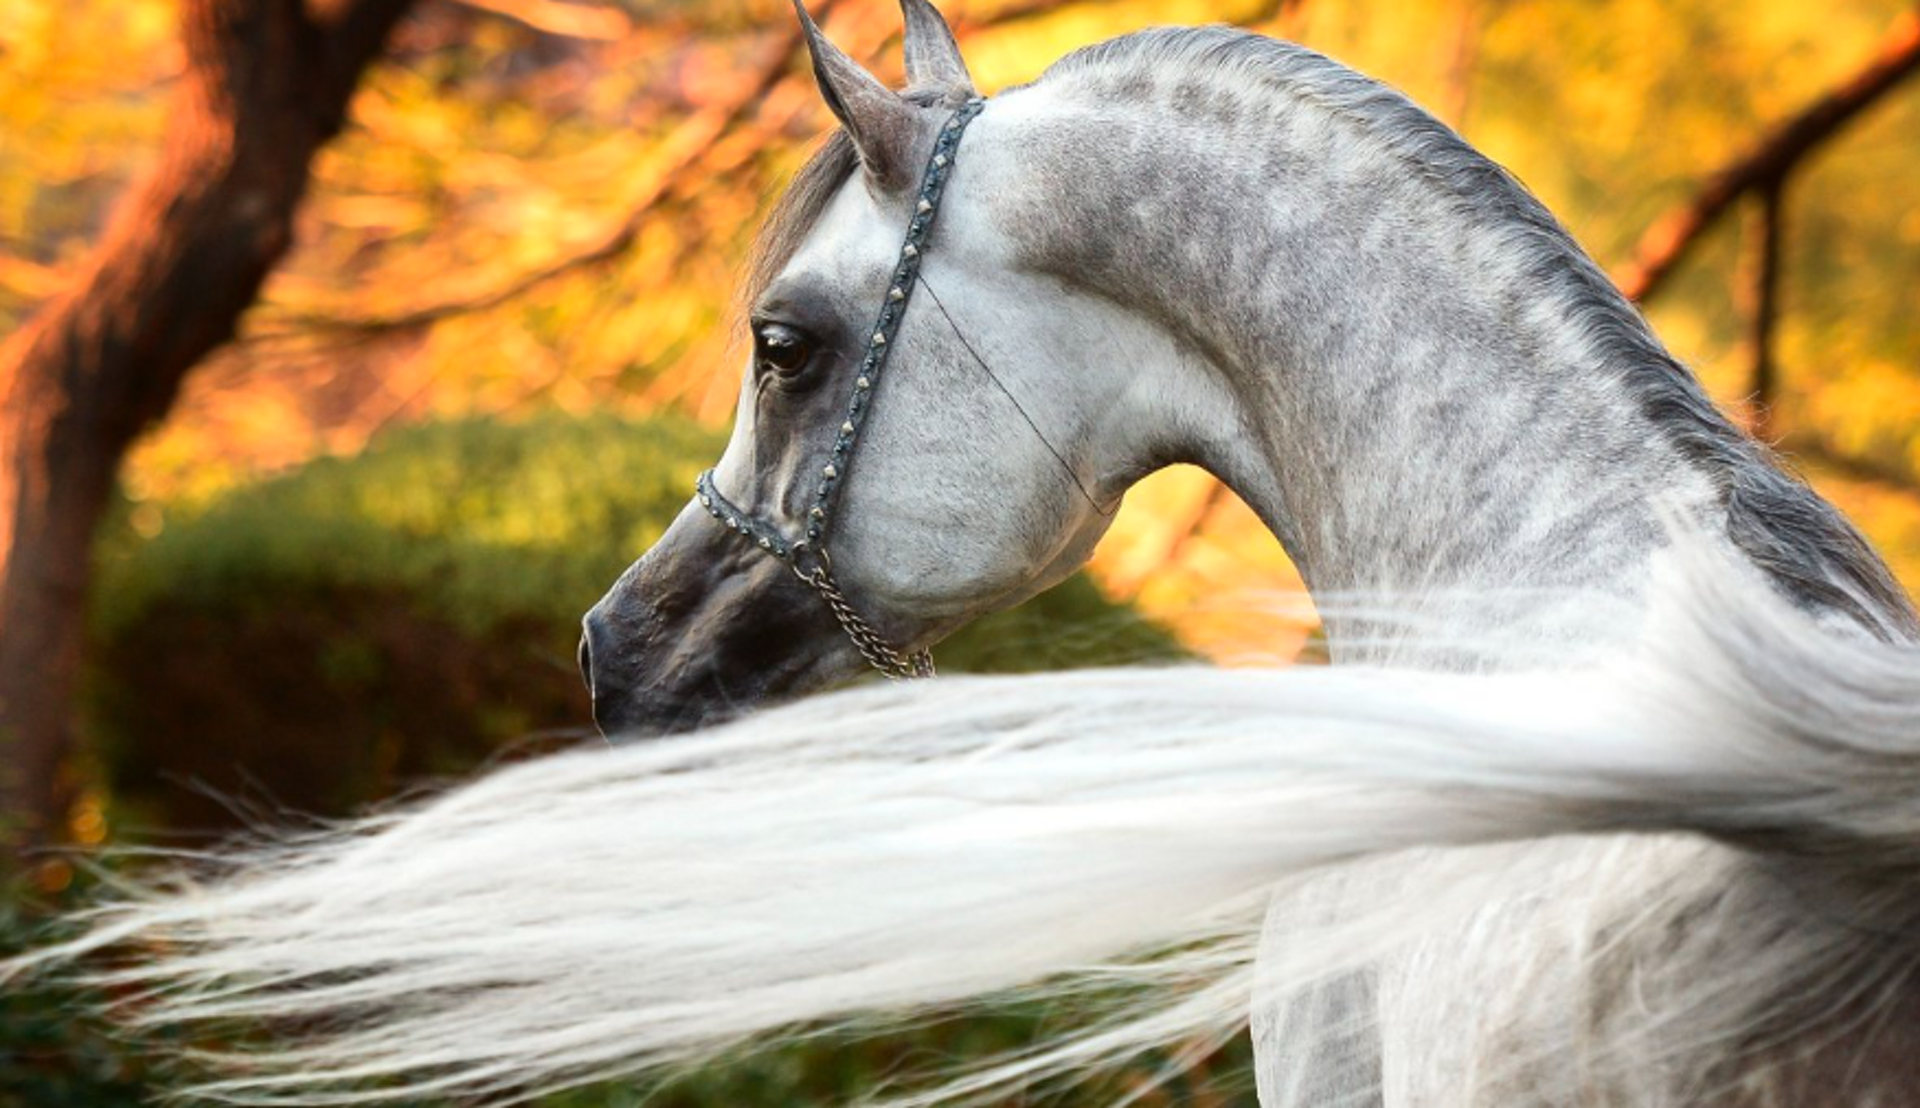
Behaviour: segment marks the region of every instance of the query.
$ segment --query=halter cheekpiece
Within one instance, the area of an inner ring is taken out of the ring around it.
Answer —
[[[798,577],[819,593],[862,657],[889,679],[929,677],[935,673],[931,655],[924,649],[905,654],[893,646],[854,608],[835,583],[825,542],[837,500],[905,309],[917,285],[917,274],[964,129],[983,109],[985,101],[975,97],[954,112],[941,129],[918,190],[915,205],[884,302],[869,337],[843,421],[840,426],[807,513],[803,538],[790,540],[773,523],[739,508],[718,491],[710,468],[696,480],[701,506],[725,527],[790,565]]]

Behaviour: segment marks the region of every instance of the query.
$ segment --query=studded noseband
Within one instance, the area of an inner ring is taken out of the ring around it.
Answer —
[[[850,603],[834,581],[826,540],[840,488],[843,484],[902,317],[917,284],[917,273],[963,131],[984,106],[984,99],[974,98],[958,109],[942,127],[919,188],[915,206],[889,287],[866,347],[844,419],[833,442],[829,461],[822,467],[802,538],[789,540],[774,523],[739,508],[717,490],[711,469],[701,474],[696,484],[700,503],[719,523],[792,567],[797,576],[819,593],[857,650],[875,668],[890,679],[929,677],[935,673],[932,658],[925,649],[905,654],[892,645]]]

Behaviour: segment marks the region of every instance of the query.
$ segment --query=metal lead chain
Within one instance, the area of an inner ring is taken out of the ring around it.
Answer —
[[[817,562],[810,573],[795,566],[796,575],[820,594],[852,643],[867,662],[889,680],[928,678],[936,675],[931,654],[923,649],[904,655],[896,649],[853,608],[832,578],[825,562]]]

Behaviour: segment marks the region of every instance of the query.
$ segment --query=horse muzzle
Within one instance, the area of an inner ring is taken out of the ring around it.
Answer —
[[[863,665],[822,602],[781,562],[764,556],[711,523],[696,505],[688,507],[653,548],[626,570],[604,597],[584,616],[578,659],[591,698],[595,724],[614,742],[694,730],[730,719],[754,708],[831,685],[859,673]]]

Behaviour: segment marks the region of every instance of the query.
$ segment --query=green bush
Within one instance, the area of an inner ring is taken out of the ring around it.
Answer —
[[[121,822],[172,829],[226,829],[250,807],[273,806],[316,815],[340,815],[424,777],[458,774],[510,744],[559,730],[581,735],[591,726],[573,658],[580,616],[686,504],[695,474],[721,450],[719,436],[681,421],[555,414],[512,423],[475,420],[415,426],[390,434],[357,456],[324,460],[196,506],[144,505],[102,543],[87,728],[106,767]],[[1159,631],[1077,578],[1016,610],[983,621],[936,651],[946,669],[1007,671],[1169,656],[1171,642]]]
[[[96,756],[109,775],[117,828],[220,830],[262,806],[330,816],[390,794],[423,775],[452,775],[550,728],[581,735],[590,722],[572,657],[580,615],[685,504],[695,473],[721,449],[715,435],[678,421],[547,415],[520,422],[461,421],[398,430],[353,458],[329,459],[200,504],[137,505],[102,540],[86,723]],[[850,1042],[786,1047],[688,1075],[655,1091],[613,1085],[549,1098],[544,1108],[711,1108],[759,1104],[806,1108],[856,1102],[908,1070],[1020,1045],[1047,1016],[1020,1011]],[[46,985],[10,989],[0,1004],[0,1108],[103,1108],[149,1102],[161,1086],[149,1048],[121,1042],[79,1014],[100,998],[84,990]],[[1078,578],[1018,609],[983,621],[937,651],[947,670],[1016,670],[1173,656],[1166,635]],[[0,954],[30,942],[23,917],[0,915]],[[1206,1100],[1224,1105],[1231,1082],[1214,1082]],[[1062,1097],[1060,1104],[1109,1102],[1106,1098]]]
[[[151,1101],[151,1077],[141,1049],[132,1049],[108,1033],[101,1023],[82,1014],[102,1001],[100,995],[86,989],[27,982],[0,989],[0,1108],[140,1108]],[[45,938],[45,933],[17,903],[0,900],[0,958],[21,952]]]

